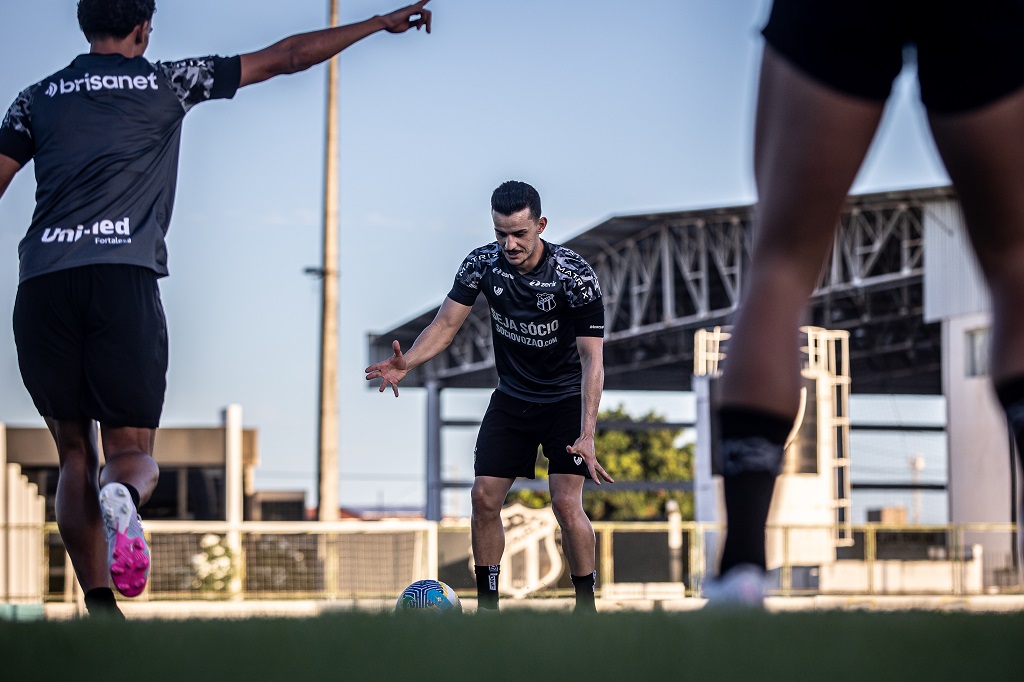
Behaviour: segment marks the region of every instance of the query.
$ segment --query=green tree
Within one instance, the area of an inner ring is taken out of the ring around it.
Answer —
[[[595,438],[596,453],[600,462],[616,481],[693,481],[694,448],[692,443],[679,447],[675,445],[681,430],[666,429],[645,431],[598,431]],[[640,520],[664,517],[666,500],[675,499],[679,504],[684,520],[693,519],[693,496],[691,492],[673,491],[644,492],[638,491],[601,492],[589,489],[584,498],[584,507],[592,520]],[[624,407],[620,405],[614,409],[601,412],[598,419],[605,421],[664,422],[665,418],[652,411],[637,419],[627,414]],[[518,501],[532,508],[540,508],[550,504],[550,496],[547,492],[521,491],[509,495],[507,502]],[[538,478],[547,479],[547,459],[538,452]]]

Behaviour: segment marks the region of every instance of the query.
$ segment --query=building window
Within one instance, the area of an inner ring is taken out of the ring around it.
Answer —
[[[970,377],[977,377],[989,375],[990,327],[968,330],[965,335],[966,361],[966,375]]]

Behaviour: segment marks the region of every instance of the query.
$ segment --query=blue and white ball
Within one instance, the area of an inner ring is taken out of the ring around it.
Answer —
[[[435,580],[418,580],[407,587],[399,597],[396,606],[396,612],[453,613],[461,613],[462,609],[460,600],[452,588],[443,582]]]

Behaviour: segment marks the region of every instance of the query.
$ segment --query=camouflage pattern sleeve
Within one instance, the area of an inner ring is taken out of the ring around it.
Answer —
[[[35,149],[35,144],[31,124],[30,115],[34,86],[22,91],[8,110],[0,126],[0,152],[23,165],[33,157]]]
[[[193,58],[172,62],[159,62],[154,65],[187,111],[197,104],[212,99],[229,99],[234,96],[240,81],[240,57],[225,58],[216,56],[209,57]]]
[[[466,257],[456,275],[454,283],[448,297],[455,301],[464,305],[472,305],[480,292],[482,280],[487,268],[495,260],[500,250],[500,248],[496,242],[474,250]]]
[[[585,259],[570,249],[560,245],[554,252],[556,270],[562,282],[563,291],[571,308],[580,308],[592,304],[601,299],[602,295],[597,276],[593,269]]]

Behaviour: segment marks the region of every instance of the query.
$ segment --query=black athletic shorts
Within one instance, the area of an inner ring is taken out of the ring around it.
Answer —
[[[123,265],[92,265],[58,271],[28,279],[19,285],[14,310],[14,332],[22,378],[41,416],[62,420],[94,419],[106,426],[158,428],[164,400],[168,354],[166,323],[155,272],[143,267]]]
[[[474,452],[474,475],[507,478],[525,477],[534,480],[538,446],[542,447],[549,462],[549,473],[574,474],[590,478],[589,471],[583,459],[567,452],[566,447],[574,444],[581,432],[582,398],[577,395],[551,403],[538,403],[526,401],[495,390],[481,424]]]
[[[815,79],[846,94],[883,102],[890,93],[892,82],[903,67],[904,46],[916,46],[921,99],[930,112],[961,112],[991,103],[1024,85],[1024,0],[860,0],[835,2],[827,0],[775,0],[763,35],[774,50]]]

